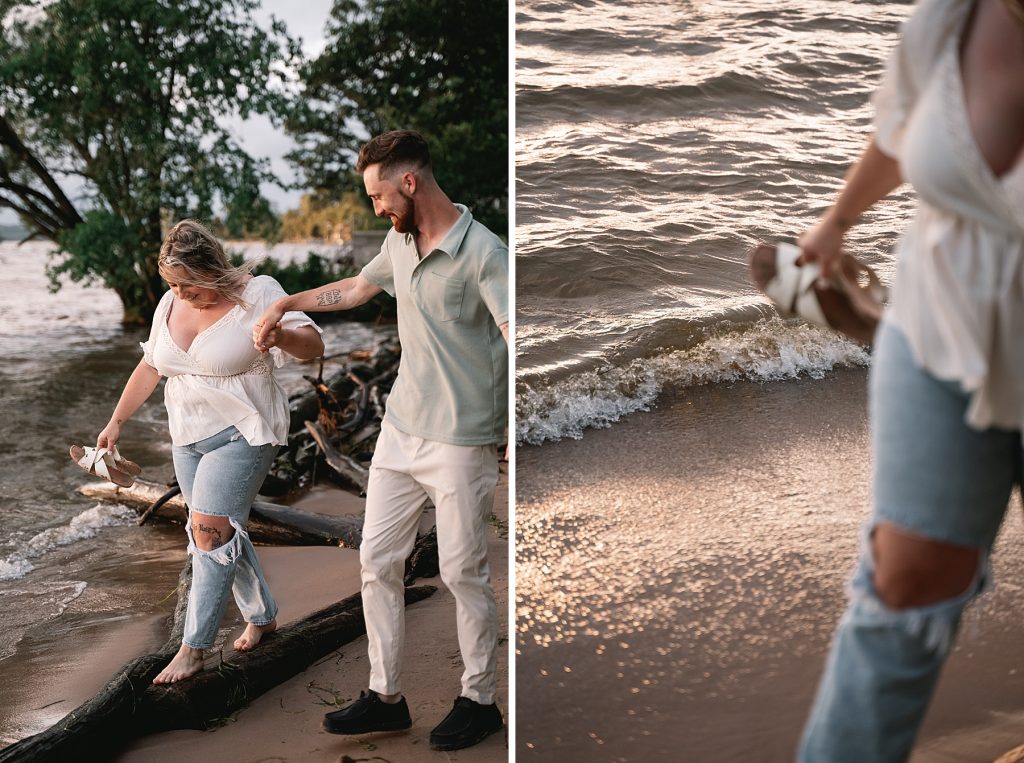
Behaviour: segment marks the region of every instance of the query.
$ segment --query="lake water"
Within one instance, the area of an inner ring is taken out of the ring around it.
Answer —
[[[627,413],[649,408],[665,385],[683,386],[747,379],[769,380],[821,374],[838,365],[865,365],[866,353],[830,332],[780,320],[751,284],[744,255],[754,242],[793,239],[831,203],[845,170],[867,142],[872,114],[868,101],[909,3],[829,0],[783,0],[757,5],[731,0],[678,3],[526,0],[517,5],[517,440],[524,444],[580,435],[588,427],[609,425]],[[878,206],[850,236],[850,251],[872,264],[888,282],[894,269],[890,249],[910,210],[911,196],[905,192]]]

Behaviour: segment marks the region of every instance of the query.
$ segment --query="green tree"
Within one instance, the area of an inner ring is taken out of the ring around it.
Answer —
[[[0,0],[0,206],[14,209],[35,236],[55,241],[59,253],[50,271],[55,284],[60,275],[106,285],[120,295],[126,323],[149,322],[162,289],[156,265],[163,224],[186,216],[209,220],[218,205],[229,230],[252,230],[269,221],[270,209],[259,192],[260,184],[273,179],[266,162],[250,156],[233,137],[229,122],[264,113],[277,123],[289,105],[288,72],[298,65],[298,49],[278,20],[262,30],[252,17],[259,0]],[[61,188],[70,177],[81,190],[73,202]]]
[[[503,0],[335,0],[327,31],[328,44],[322,54],[301,71],[307,100],[286,125],[300,147],[289,156],[302,171],[308,185],[329,196],[363,186],[352,170],[357,150],[366,137],[360,126],[373,135],[391,129],[418,129],[429,142],[439,183],[454,200],[469,204],[475,217],[499,233],[507,234],[508,164],[508,3]]]

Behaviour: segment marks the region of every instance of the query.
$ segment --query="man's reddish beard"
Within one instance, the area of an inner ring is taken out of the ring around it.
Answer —
[[[394,216],[392,219],[395,230],[400,233],[416,233],[415,221],[415,202],[412,197],[401,191],[398,191],[405,202],[405,208],[400,211],[396,210],[392,212]]]

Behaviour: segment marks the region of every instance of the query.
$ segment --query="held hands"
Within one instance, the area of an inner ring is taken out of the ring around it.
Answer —
[[[253,339],[255,348],[261,352],[265,352],[271,348],[277,346],[283,338],[285,330],[280,324],[285,311],[281,309],[274,302],[253,326]]]
[[[267,352],[270,348],[278,346],[282,342],[286,330],[282,326],[280,322],[273,324],[255,324],[253,331],[254,341],[255,348],[260,352]]]

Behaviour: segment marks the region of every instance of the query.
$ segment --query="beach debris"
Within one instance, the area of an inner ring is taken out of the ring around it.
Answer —
[[[406,562],[404,585],[409,586],[418,578],[431,578],[440,575],[436,525],[428,532],[417,537],[413,550]]]
[[[311,512],[263,501],[254,501],[250,514],[248,532],[254,542],[278,545],[334,545],[358,549],[361,539],[362,517],[356,516],[339,517]],[[131,488],[123,488],[107,483],[88,483],[79,489],[82,494],[94,499],[113,501],[138,509],[145,509],[162,499],[166,499],[150,516],[184,525],[187,519],[187,508],[182,495],[166,496],[167,486],[139,479]]]
[[[365,494],[369,474],[368,469],[354,459],[338,451],[330,439],[328,433],[319,422],[305,421],[305,427],[315,441],[327,464],[339,475],[359,489],[361,494]]]
[[[347,488],[355,488],[364,494],[368,477],[368,467],[384,415],[386,399],[397,376],[401,356],[400,345],[385,340],[372,351],[356,351],[348,354],[348,360],[325,379],[323,361],[316,378],[304,376],[313,389],[290,400],[290,432],[287,450],[281,453],[272,468],[268,483],[278,490],[285,491],[309,485],[319,464],[325,466],[327,476]],[[267,495],[269,485],[265,483],[262,491]]]
[[[151,515],[169,500],[177,495],[181,494],[181,490],[176,479],[171,484],[168,490],[141,513],[137,521],[138,526],[144,525]]]
[[[361,597],[358,593],[264,637],[259,649],[233,654],[218,669],[207,669],[179,683],[157,686],[150,682],[174,656],[181,638],[174,632],[158,653],[141,656],[123,666],[101,692],[48,729],[0,750],[0,763],[45,763],[81,759],[86,750],[90,760],[109,760],[132,738],[161,731],[209,728],[265,692],[305,670],[311,664],[366,633]],[[406,606],[431,596],[437,589],[433,585],[405,589]],[[188,597],[179,595],[179,605]]]

